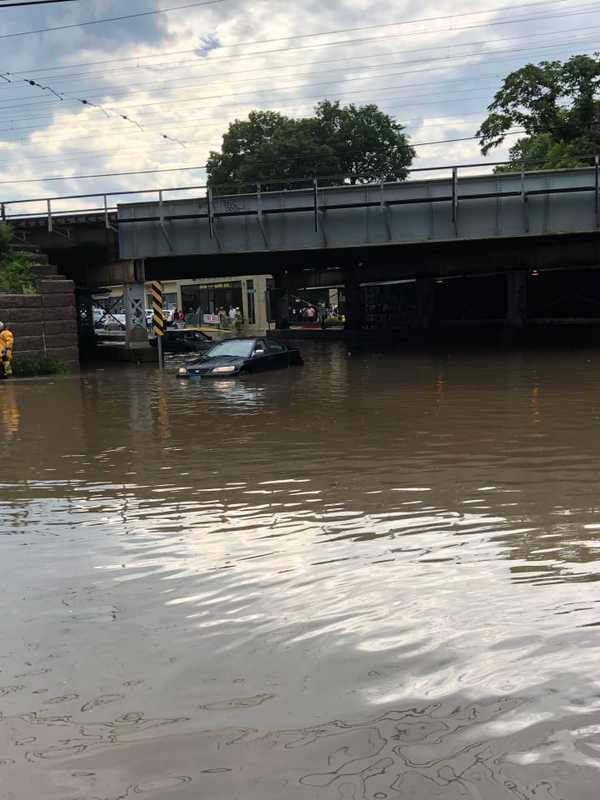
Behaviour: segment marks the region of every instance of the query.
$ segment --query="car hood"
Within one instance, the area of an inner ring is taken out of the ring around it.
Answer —
[[[218,367],[229,366],[241,367],[244,363],[246,359],[241,357],[227,356],[219,356],[217,357],[212,357],[204,358],[191,362],[186,365],[188,369],[195,370],[210,371]]]

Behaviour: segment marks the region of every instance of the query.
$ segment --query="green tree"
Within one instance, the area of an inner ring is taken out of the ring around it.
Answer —
[[[508,75],[488,108],[489,114],[477,133],[483,155],[504,142],[507,133],[514,128],[523,129],[525,135],[509,149],[511,166],[519,167],[524,163],[535,163],[540,168],[555,168],[590,165],[589,157],[600,152],[600,53],[593,56],[577,55],[566,61],[545,61],[536,65],[530,64]]]
[[[252,191],[259,182],[265,188],[299,187],[303,184],[292,179],[322,175],[325,184],[328,176],[352,175],[351,181],[404,179],[414,154],[400,125],[373,105],[358,107],[325,101],[317,106],[314,117],[295,119],[271,111],[252,111],[247,120],[235,120],[224,135],[221,152],[211,152],[208,162],[209,184],[219,192]]]
[[[404,180],[407,175],[407,170],[416,154],[405,136],[403,126],[373,104],[358,107],[354,105],[341,106],[339,102],[322,101],[316,108],[315,119],[318,138],[331,149],[337,160],[340,174],[358,176],[351,181],[356,182],[378,180]]]
[[[0,222],[0,292],[20,294],[30,294],[35,292],[35,282],[31,266],[31,258],[25,253],[18,251],[12,248],[13,233],[10,227]]]

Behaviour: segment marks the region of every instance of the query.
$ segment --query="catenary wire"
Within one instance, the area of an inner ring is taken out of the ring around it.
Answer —
[[[324,99],[320,96],[302,98],[294,101],[292,105],[279,103],[275,104],[271,101],[269,103],[270,108],[264,110],[269,110],[273,108],[291,110],[295,109],[298,111],[301,109],[309,110],[308,107],[313,105],[315,100]],[[337,97],[344,97],[359,94],[363,91],[368,92],[368,99],[372,99],[372,96],[381,92],[385,92],[399,88],[406,88],[406,85],[400,84],[401,85],[386,87],[379,90],[372,89],[337,93]],[[0,129],[0,133],[12,134],[17,133],[22,133],[28,131],[39,131],[39,126],[28,126],[12,127],[4,129]],[[383,97],[381,102],[385,103],[403,101],[405,102],[407,98],[403,95]],[[213,117],[214,111],[207,115],[189,118],[189,117],[184,118],[189,122],[187,123],[205,121]],[[405,104],[397,110],[393,110],[387,109],[386,113],[407,113],[413,107],[418,104],[413,104],[408,106]],[[164,121],[158,123],[145,121],[145,129],[151,129],[155,127],[163,127]],[[71,125],[69,129],[71,133],[88,131],[88,127],[81,127],[75,128]],[[466,95],[461,99],[479,99],[483,97],[489,98],[488,94],[484,95]],[[243,109],[248,109],[248,104],[237,103],[231,107],[238,108],[241,114]],[[31,146],[39,146],[39,136],[36,140],[31,142]],[[198,127],[200,126],[187,124],[186,127]],[[432,100],[425,103],[419,105],[426,105],[431,104]],[[455,102],[456,99],[449,99],[448,102]],[[178,121],[178,128],[184,127]],[[97,126],[98,122],[95,120],[93,125]],[[435,102],[443,103],[445,101],[432,101]],[[218,106],[214,110],[219,111]],[[256,103],[254,106],[256,110]]]
[[[297,84],[280,87],[266,86],[251,92],[224,93],[220,91],[218,95],[206,95],[176,98],[177,103],[195,102],[197,100],[220,99],[267,92],[284,91],[296,88],[307,88],[311,86],[324,85],[328,82],[321,82],[317,84]],[[447,62],[482,56],[486,52],[479,51],[472,53],[463,53],[456,56],[394,62],[399,66],[422,63],[430,64],[440,61]],[[31,107],[38,108],[55,103],[44,98],[37,98],[36,100],[19,103],[6,102],[0,105],[0,110],[4,111]],[[534,48],[507,48],[503,50],[493,48],[490,53],[532,52]],[[581,38],[567,42],[554,42],[550,45],[540,47],[535,49],[546,49],[558,46],[565,46],[570,43],[576,44],[581,43],[588,37]],[[128,108],[147,108],[164,105],[164,101],[158,101],[153,103],[141,104],[128,104]],[[465,43],[460,47],[479,46],[488,43],[495,43],[493,39],[476,43]],[[365,79],[359,77],[328,83],[346,83],[369,79],[368,75]],[[128,111],[115,103],[105,107],[124,112]],[[405,52],[423,52],[421,48]],[[387,77],[390,75],[386,74],[376,77]],[[107,93],[102,93],[100,97],[105,97]],[[96,94],[89,96],[96,98]]]
[[[206,171],[207,164],[202,165],[188,165],[150,170],[144,170],[104,173],[86,174],[82,174],[70,176],[51,176],[42,178],[7,180],[0,181],[0,185],[10,185],[64,181],[104,178],[107,177],[119,177],[167,173],[187,171]],[[474,136],[451,140],[441,140],[414,144],[413,147],[422,147],[430,145],[437,145],[445,143],[460,142],[478,139]],[[510,131],[505,135],[520,135],[521,131]],[[319,159],[313,159],[304,157],[302,160],[309,160],[313,163],[318,163]],[[300,157],[292,159],[292,161],[301,161]]]
[[[193,8],[198,8],[220,4],[227,2],[229,0],[202,0],[202,2],[197,2],[164,8],[145,11],[113,17],[94,20],[84,20],[77,23],[66,24],[59,26],[49,27],[25,31],[13,32],[0,34],[0,39],[7,39],[49,32],[61,31],[93,25],[97,25],[114,22],[121,22],[136,18],[151,16],[181,10]]]
[[[480,15],[486,13],[496,13],[508,10],[513,10],[535,6],[545,5],[553,5],[565,2],[570,2],[570,0],[538,0],[538,2],[497,7],[493,9],[482,9],[481,11],[465,12],[453,15],[447,15],[440,17],[431,17],[424,19],[417,19],[401,21],[391,24],[416,24],[420,22],[451,19],[466,16]],[[83,62],[73,65],[49,66],[38,68],[38,70],[46,71],[83,66],[90,66],[103,65],[109,63],[125,62],[133,60],[139,60],[145,58],[155,58],[155,54],[139,55],[118,59],[113,59],[90,62]],[[174,51],[170,51],[166,54],[172,54],[197,53],[199,48]],[[235,43],[226,47],[242,46],[243,43]],[[32,72],[31,68],[22,71],[25,72]],[[290,48],[284,48],[283,51],[287,52]],[[318,33],[308,34],[309,35],[319,35]]]
[[[502,39],[473,41],[452,44],[443,49],[452,49],[481,46],[491,42],[495,45],[525,39],[530,40],[536,38],[563,36],[568,33],[585,33],[589,35],[591,31],[598,30],[599,26],[577,26],[559,31],[533,33],[507,37]],[[132,88],[143,87],[157,87],[164,88],[190,79],[191,75],[182,78],[164,79],[153,82],[144,81],[140,83],[133,83],[109,93],[112,97],[122,93],[127,94]],[[320,63],[340,63],[349,59],[334,59],[326,62],[309,62],[305,64],[294,64],[286,69],[297,69],[303,65],[307,69],[311,69]],[[383,68],[387,66],[401,66],[404,62],[392,61],[374,65],[364,65],[359,68],[363,70],[374,70]],[[86,92],[88,98],[106,97],[107,91],[93,93],[102,87],[91,86]],[[440,47],[406,49],[402,53],[413,53],[438,52]],[[55,87],[61,86],[60,94],[66,98],[83,92],[81,91],[62,91],[62,84],[56,82]],[[257,78],[245,78],[244,80],[232,82],[228,79],[228,85],[243,85],[254,82]],[[31,105],[37,106],[45,102],[41,97],[36,100],[30,100],[18,105],[24,107]],[[1,103],[21,100],[21,96],[8,97],[0,95]],[[0,74],[12,77],[14,81],[15,73],[6,72]],[[341,67],[330,71],[341,72],[348,68]],[[272,75],[272,70],[261,69],[268,75]],[[210,66],[196,61],[196,66]],[[194,80],[189,86],[197,85]],[[29,79],[19,74],[23,80]],[[223,76],[216,75],[215,79]],[[199,81],[202,76],[197,76]],[[187,88],[183,86],[179,88]]]

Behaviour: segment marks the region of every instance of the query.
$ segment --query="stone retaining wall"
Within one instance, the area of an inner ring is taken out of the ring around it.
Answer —
[[[15,360],[47,358],[62,362],[71,369],[79,368],[79,349],[74,286],[74,282],[57,277],[43,277],[38,280],[38,295],[20,295],[0,294],[0,320],[9,326],[15,337]]]

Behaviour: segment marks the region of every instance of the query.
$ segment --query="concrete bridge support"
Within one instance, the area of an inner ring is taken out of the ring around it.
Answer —
[[[507,283],[507,323],[510,327],[517,328],[523,327],[527,318],[527,278],[528,274],[526,269],[507,273],[506,277]]]
[[[279,329],[285,329],[289,328],[290,322],[289,318],[290,296],[289,292],[286,288],[282,288],[281,292],[277,294],[276,303],[276,327]]]
[[[126,346],[132,348],[147,347],[148,343],[148,339],[145,312],[145,286],[144,282],[136,282],[134,283],[126,283],[123,288],[124,292],[123,297],[125,309],[126,327]]]
[[[363,295],[358,276],[355,270],[347,272],[344,277],[345,311],[345,315],[346,321],[345,326],[346,330],[358,331],[362,329],[364,318]]]
[[[416,312],[416,325],[420,328],[425,329],[430,327],[434,311],[434,284],[432,278],[424,277],[416,278],[416,299],[417,303]]]

